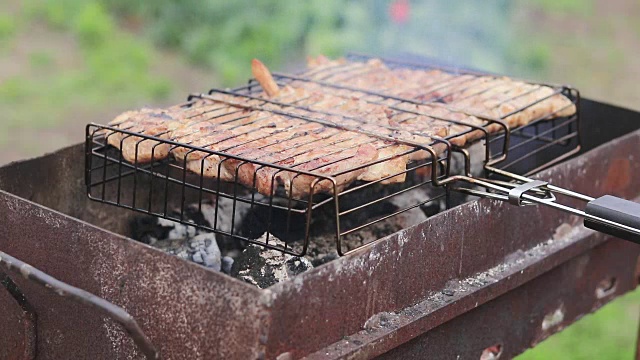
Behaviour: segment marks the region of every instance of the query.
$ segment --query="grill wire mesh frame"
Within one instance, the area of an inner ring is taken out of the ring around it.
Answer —
[[[118,133],[137,138],[136,147],[147,140],[162,144],[169,144],[173,147],[185,147],[193,151],[201,151],[213,156],[233,157],[241,161],[237,168],[247,163],[256,163],[254,161],[207,149],[173,142],[169,140],[96,124],[89,124],[86,130],[86,181],[88,195],[92,200],[109,204],[195,227],[297,256],[305,255],[308,247],[312,214],[328,208],[334,210],[336,242],[340,244],[341,237],[359,229],[345,229],[340,227],[341,219],[349,214],[380,202],[385,199],[373,199],[370,203],[344,210],[340,206],[340,200],[348,196],[357,196],[379,182],[366,182],[341,192],[337,191],[334,178],[280,166],[263,164],[258,165],[315,177],[314,185],[321,181],[331,182],[334,190],[331,195],[316,199],[313,189],[306,200],[295,199],[291,193],[266,197],[235,182],[227,184],[217,179],[208,181],[204,175],[191,174],[184,163],[166,159],[148,164],[128,163],[123,157],[121,152],[111,148],[107,143],[108,132]],[[263,241],[240,234],[234,227],[235,221],[231,219],[230,228],[225,229],[215,221],[207,225],[191,223],[186,217],[189,201],[196,202],[199,213],[210,197],[215,207],[215,219],[219,218],[221,199],[231,200],[232,217],[236,215],[238,208],[244,204],[251,211],[260,208],[266,210],[268,218],[266,222],[267,238]],[[271,218],[278,209],[287,215],[285,222],[288,233],[294,215],[303,216],[306,227],[302,247],[291,248],[287,242],[283,245],[270,243],[273,222]],[[449,158],[441,155],[436,162],[432,160],[420,162],[405,171],[407,173],[430,167],[430,174],[442,174],[436,177],[444,178]],[[415,188],[433,183],[430,177],[410,187]],[[177,210],[171,208],[172,201],[181,204]],[[412,207],[443,197],[439,196],[433,199],[427,199]],[[388,161],[384,159],[372,163]],[[371,224],[361,224],[360,228]],[[147,184],[148,188],[140,187]]]
[[[382,197],[371,199],[362,194],[384,187],[376,183],[358,183],[344,191],[338,191],[335,178],[284,166],[261,162],[222,152],[103,125],[89,124],[86,130],[86,182],[88,195],[93,200],[185,224],[243,241],[298,256],[304,255],[309,247],[313,221],[326,216],[327,209],[332,212],[337,250],[342,255],[356,249],[347,247],[343,240],[349,234],[428,203],[448,199],[449,190],[437,192],[433,197],[421,199],[411,206],[371,219],[366,219],[349,227],[344,226],[346,217],[375,206],[402,193],[424,187],[431,188],[450,176],[452,152],[461,153],[467,166],[471,161],[470,155],[462,149],[452,146],[448,140],[460,133],[441,140],[447,149],[438,156],[433,153],[430,159],[407,167],[406,173],[413,175],[428,168],[431,177],[418,176],[422,181],[410,183]],[[327,181],[332,183],[333,190],[330,195],[315,194],[313,185],[306,200],[277,192],[265,197],[252,189],[248,189],[235,181],[230,184],[217,179],[207,179],[203,173],[193,174],[187,170],[186,162],[164,159],[147,164],[130,163],[123,159],[122,152],[110,148],[106,137],[121,133],[126,138],[138,138],[136,147],[146,141],[189,149],[189,153],[203,151],[206,155],[238,160],[235,176],[243,163],[295,173],[299,176],[315,176],[316,182]],[[497,168],[523,174],[539,170],[579,151],[578,112],[567,118],[540,118],[523,127],[491,134],[485,132],[485,156],[483,160],[486,169]],[[235,216],[240,208],[266,213],[266,239],[244,234],[235,227]],[[190,200],[200,210],[211,202],[216,210],[214,224],[194,224],[185,217]],[[251,80],[248,86],[228,91],[212,89],[208,94],[227,93],[244,98],[253,98],[256,87]],[[231,222],[227,228],[217,222],[223,201],[231,202]],[[277,221],[285,226],[285,243],[275,243],[269,238]],[[579,107],[579,92],[569,87],[555,87],[557,93],[561,93]],[[288,233],[301,218],[304,223],[303,235],[290,237]],[[396,66],[434,69],[439,67],[392,63]],[[277,74],[275,79],[285,82],[301,78]],[[207,95],[191,95],[186,106],[196,99],[207,99]],[[178,210],[170,207],[170,198],[177,196]],[[295,105],[275,102],[285,110]],[[288,244],[289,239],[300,239],[302,244]],[[483,119],[489,123],[500,123],[501,119]],[[345,197],[355,197],[360,202],[350,203]],[[275,219],[275,213],[285,214],[285,219]],[[412,99],[395,99],[401,102],[412,102]],[[351,89],[360,94],[368,90]],[[536,167],[521,165],[534,162]],[[431,146],[423,146],[422,150],[429,150]],[[283,115],[292,116],[284,110]],[[140,188],[147,183],[149,188]],[[465,173],[470,171],[465,165]],[[340,204],[350,204],[345,208]]]

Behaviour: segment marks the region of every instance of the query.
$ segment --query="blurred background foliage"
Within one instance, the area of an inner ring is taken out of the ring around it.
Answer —
[[[287,64],[308,54],[341,55],[350,50],[380,54],[407,52],[435,57],[462,65],[472,65],[495,71],[543,70],[548,60],[548,51],[540,44],[533,46],[517,46],[518,39],[514,32],[505,30],[510,26],[514,3],[507,0],[498,0],[487,3],[472,1],[445,2],[437,0],[424,0],[411,3],[410,16],[400,22],[392,18],[387,0],[360,1],[328,0],[294,1],[265,0],[261,1],[187,0],[25,0],[26,21],[43,21],[55,30],[71,32],[77,39],[97,80],[106,87],[127,87],[131,80],[147,85],[148,94],[161,98],[167,94],[166,85],[143,78],[152,53],[145,42],[178,52],[193,64],[214,70],[222,84],[231,85],[247,78],[247,63],[255,56],[274,66]],[[7,16],[4,22],[0,19],[0,34],[10,35],[16,27]],[[571,9],[570,5],[558,5],[555,1],[537,0],[547,8]]]
[[[531,47],[513,46],[517,40],[513,33],[505,30],[510,24],[514,3],[506,0],[488,2],[466,1],[448,2],[437,0],[413,1],[406,20],[394,19],[388,0],[357,1],[329,0],[295,1],[264,0],[258,2],[246,0],[233,1],[163,0],[150,1],[106,0],[110,8],[132,31],[145,33],[155,44],[181,52],[194,64],[215,69],[224,85],[234,84],[247,76],[247,63],[254,57],[259,57],[268,64],[279,66],[310,54],[341,55],[348,51],[366,52],[379,54],[407,52],[430,56],[463,65],[475,65],[494,71],[543,70],[548,59],[547,51],[539,45]],[[551,0],[541,6],[571,9],[569,5],[558,5]]]
[[[309,0],[305,1],[285,0],[1,0],[0,8],[0,164],[49,151],[83,140],[84,126],[89,122],[107,122],[121,111],[145,105],[162,106],[183,101],[190,92],[202,92],[212,87],[239,85],[250,77],[250,60],[257,56],[273,69],[289,71],[303,67],[306,55],[340,56],[350,51],[381,55],[411,54],[432,57],[449,63],[541,80],[574,84],[586,95],[638,108],[637,84],[640,80],[640,2],[624,0],[496,0],[492,1],[390,0]],[[640,293],[634,292],[522,355],[524,359],[605,359],[628,357],[633,351]]]

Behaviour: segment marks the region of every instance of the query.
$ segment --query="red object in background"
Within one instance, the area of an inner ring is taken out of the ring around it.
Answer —
[[[410,5],[409,0],[396,0],[391,3],[389,10],[389,14],[393,22],[400,24],[402,24],[408,21],[410,12]]]

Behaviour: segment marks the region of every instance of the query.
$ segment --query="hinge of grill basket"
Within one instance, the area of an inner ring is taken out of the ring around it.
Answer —
[[[548,182],[543,181],[539,180],[534,180],[529,182],[519,185],[510,190],[508,194],[509,203],[519,206],[523,205],[522,200],[522,195],[526,192],[533,189],[548,185]]]

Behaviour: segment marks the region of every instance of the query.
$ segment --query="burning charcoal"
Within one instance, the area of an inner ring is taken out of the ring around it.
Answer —
[[[201,209],[203,217],[208,223],[210,227],[215,227],[216,230],[232,233],[235,235],[242,235],[242,229],[245,228],[244,223],[250,210],[251,206],[246,203],[236,201],[235,208],[235,216],[233,216],[234,206],[232,199],[221,197],[218,199],[217,214],[217,223],[216,220],[216,204],[203,204]],[[227,251],[238,250],[242,250],[242,244],[235,239],[224,235],[218,235],[218,239],[219,245]],[[263,201],[264,195],[256,194],[254,200],[257,202]],[[231,225],[233,220],[233,229]]]
[[[171,229],[173,229],[173,224],[169,227],[164,227],[159,224],[158,218],[147,216],[142,216],[140,217],[135,217],[131,225],[131,233],[133,238],[147,244],[152,244],[159,239],[166,239]]]
[[[249,210],[244,216],[243,226],[239,230],[240,235],[244,236],[251,239],[256,239],[264,235],[267,231],[281,239],[287,242],[295,241],[304,238],[304,232],[306,228],[306,220],[305,215],[299,213],[287,211],[285,208],[271,208],[263,206],[256,206]],[[291,206],[286,202],[278,204],[279,199],[275,199],[274,204],[280,205],[284,207]]]
[[[233,224],[234,233],[241,229],[243,220],[251,208],[250,204],[238,201],[235,202],[235,216],[234,213],[234,200],[224,197],[220,197],[218,200],[217,223],[217,230],[231,232],[232,228],[232,220]],[[202,211],[203,216],[210,224],[214,224],[216,217],[216,206],[203,204]],[[256,193],[254,201],[258,202],[262,201],[264,197]]]
[[[326,254],[319,255],[313,258],[312,261],[313,266],[316,267],[334,260],[338,259],[339,257],[337,250],[333,249],[335,250],[331,250]]]
[[[348,251],[359,247],[367,243],[420,223],[426,220],[427,216],[418,206],[413,207],[425,199],[434,196],[428,193],[428,189],[419,188],[412,191],[398,194],[383,202],[370,212],[363,212],[362,218],[356,220],[352,217],[346,216],[343,220],[342,226],[347,229],[403,209],[409,209],[396,215],[366,227],[361,230],[348,234],[342,238],[343,251]],[[334,228],[319,223],[313,230],[308,246],[307,255],[311,260],[314,266],[318,266],[338,258]],[[301,251],[302,243],[298,242],[291,245],[295,251]]]
[[[144,243],[153,244],[157,241],[169,239],[176,240],[189,238],[197,235],[199,231],[194,226],[185,225],[175,221],[167,219],[149,216],[135,217],[131,224],[131,233],[133,238]],[[185,221],[199,225],[209,226],[204,216],[198,210],[198,205],[187,206],[183,217]],[[169,217],[176,218],[180,218],[180,211],[174,210],[169,215]]]
[[[435,201],[423,205],[420,207],[421,209],[427,217],[433,216],[441,211],[441,203],[437,201]]]
[[[302,257],[297,257],[282,253],[282,251],[267,249],[259,245],[251,244],[245,249],[235,261],[231,270],[231,275],[252,284],[264,289],[277,283],[285,281],[303,272],[310,270],[313,266],[310,261]],[[269,240],[270,245],[285,246],[283,242],[270,235]],[[266,234],[258,240],[259,241],[266,241]]]
[[[286,261],[287,269],[288,273],[294,276],[302,273],[313,268],[313,265],[306,259],[302,257],[292,257]]]
[[[214,233],[199,230],[192,226],[184,225],[167,219],[146,217],[142,217],[135,220],[132,225],[133,235],[136,239],[147,243],[168,253],[179,257],[186,260],[192,261],[217,271],[221,271],[222,265],[222,255]],[[198,215],[197,211],[198,205],[187,207],[192,210],[185,211],[185,220],[203,225],[209,226],[208,221],[203,214]]]

